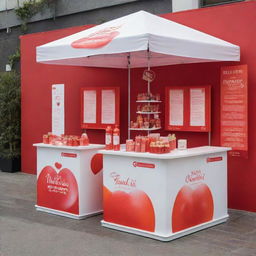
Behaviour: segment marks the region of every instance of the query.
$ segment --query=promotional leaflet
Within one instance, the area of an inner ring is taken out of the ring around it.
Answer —
[[[102,90],[102,106],[101,111],[102,115],[101,119],[103,124],[114,124],[115,122],[115,90]]]
[[[201,88],[197,89],[190,89],[190,126],[205,126],[205,90],[204,88]]]
[[[96,90],[87,90],[85,91],[84,92],[84,117],[83,119],[85,123],[96,123]]]
[[[170,112],[170,125],[175,125],[182,126],[184,122],[184,92],[185,91],[176,89],[177,90],[171,90],[169,91],[170,103],[169,108],[170,106],[169,114]]]

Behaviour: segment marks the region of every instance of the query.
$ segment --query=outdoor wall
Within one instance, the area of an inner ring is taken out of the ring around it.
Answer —
[[[225,65],[248,64],[249,76],[249,159],[229,157],[228,162],[228,199],[229,207],[243,210],[256,211],[256,190],[255,186],[256,174],[256,136],[254,132],[256,128],[256,120],[253,115],[256,108],[256,94],[253,87],[256,82],[256,53],[253,48],[256,43],[255,24],[256,1],[241,3],[164,15],[164,17],[202,31],[241,46],[241,63],[209,63],[178,65],[154,68],[157,77],[152,85],[153,91],[159,91],[163,99],[165,86],[212,85],[212,145],[220,145],[220,68]],[[127,71],[123,70],[77,67],[70,67],[39,64],[35,63],[35,46],[63,37],[81,30],[87,27],[72,28],[24,36],[21,38],[22,68],[22,172],[36,173],[36,152],[32,144],[42,141],[42,135],[51,130],[51,85],[55,83],[65,83],[66,125],[66,133],[80,134],[80,102],[79,95],[81,87],[90,86],[121,86],[121,139],[124,143],[127,133],[127,119],[126,115],[127,109]],[[187,138],[189,147],[204,145],[208,143],[207,134],[202,133],[176,132],[178,138]],[[131,71],[132,79],[132,88],[133,101],[138,92],[146,91],[145,84],[141,78],[143,69],[136,69]],[[104,143],[104,131],[92,130],[88,132],[92,143]],[[135,113],[135,104],[132,104],[132,113]]]

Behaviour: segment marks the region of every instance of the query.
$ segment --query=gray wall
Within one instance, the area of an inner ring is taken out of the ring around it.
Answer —
[[[28,33],[32,33],[52,30],[88,24],[97,24],[116,18],[141,10],[144,10],[156,14],[168,13],[172,11],[172,0],[104,0],[106,1],[94,0],[85,1],[79,0],[57,0],[56,13],[55,11],[56,16],[55,20],[52,18],[54,14],[52,9],[36,15],[28,26]],[[6,26],[4,26],[4,16],[7,17],[6,11],[0,13],[0,71],[4,71],[6,63],[8,62],[8,55],[13,54],[19,45],[19,36],[21,33],[19,26],[10,26],[11,24],[16,25],[18,21],[16,16],[12,16],[10,13],[15,11],[10,9],[8,12],[8,22],[8,27],[11,27],[11,32],[7,33]]]

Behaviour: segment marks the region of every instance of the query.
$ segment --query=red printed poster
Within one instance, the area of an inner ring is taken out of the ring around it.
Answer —
[[[184,122],[184,114],[183,116],[184,110],[184,92],[181,88],[181,90],[177,89],[171,89],[169,92],[170,103],[169,106],[169,125],[182,126],[183,126]]]
[[[115,90],[102,90],[102,109],[101,114],[102,112],[101,123],[104,124],[115,124]]]
[[[96,90],[87,90],[85,91],[84,92],[84,112],[83,110],[84,115],[83,119],[84,123],[96,123]]]
[[[205,88],[196,88],[194,89],[190,89],[190,126],[205,126]]]
[[[247,65],[240,65],[238,66],[233,66],[223,67],[221,70],[221,146],[230,147],[232,148],[233,152],[231,152],[231,156],[239,156],[244,155],[244,153],[248,151],[248,102],[247,79]]]

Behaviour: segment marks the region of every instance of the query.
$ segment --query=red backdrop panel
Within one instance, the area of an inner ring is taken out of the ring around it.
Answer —
[[[36,173],[36,149],[31,145],[42,141],[42,135],[51,131],[51,88],[52,84],[65,84],[65,130],[66,134],[75,134],[80,135],[82,131],[80,117],[81,108],[80,103],[80,91],[82,87],[120,87],[120,94],[122,98],[121,107],[123,113],[127,113],[127,85],[127,70],[121,70],[105,69],[52,65],[40,64],[36,63],[36,46],[61,38],[88,28],[90,26],[81,26],[72,28],[23,36],[21,38],[21,55],[22,89],[22,171],[28,173]],[[87,130],[91,143],[104,143],[104,131],[100,130]],[[120,119],[122,132],[122,140],[127,133],[127,115],[121,115]]]
[[[241,63],[206,63],[181,65],[153,68],[157,76],[152,85],[152,93],[160,93],[164,102],[165,86],[196,86],[208,84],[212,86],[212,102],[211,106],[212,126],[212,145],[219,145],[220,141],[220,68],[225,65],[248,64],[249,140],[249,158],[247,159],[233,157],[228,159],[228,199],[229,207],[244,210],[256,211],[256,190],[255,186],[256,174],[256,136],[254,132],[256,128],[256,120],[253,115],[256,108],[256,94],[253,87],[256,82],[256,57],[256,52],[254,48],[256,44],[256,35],[255,31],[256,23],[255,15],[256,7],[256,2],[245,2],[233,4],[163,15],[164,17],[210,34],[240,46],[241,50]],[[66,133],[80,134],[80,91],[81,87],[104,86],[108,87],[120,86],[121,113],[127,113],[127,70],[122,70],[61,66],[39,64],[35,63],[35,47],[48,42],[74,33],[86,28],[85,26],[24,36],[21,38],[22,66],[22,171],[30,173],[36,173],[36,153],[31,144],[42,141],[42,134],[51,130],[51,85],[55,83],[65,83],[65,101],[66,109],[65,113]],[[132,119],[136,119],[136,96],[138,92],[145,92],[148,84],[142,80],[143,69],[136,69],[131,72],[132,94]],[[188,147],[208,145],[208,133],[176,132],[177,138],[188,138]],[[104,143],[104,131],[96,130],[88,130],[90,140],[95,143]],[[120,119],[121,127],[121,141],[124,142],[127,134],[127,114],[122,114]],[[162,103],[162,113],[164,113],[164,107]],[[162,122],[165,115],[161,114]],[[161,132],[168,135],[167,131]],[[133,137],[136,132],[132,132]]]

